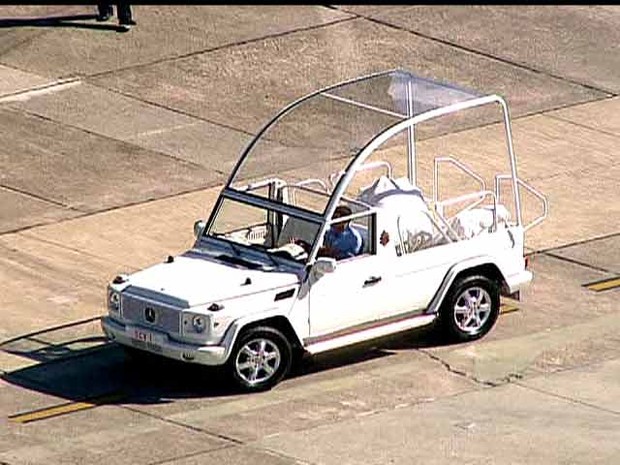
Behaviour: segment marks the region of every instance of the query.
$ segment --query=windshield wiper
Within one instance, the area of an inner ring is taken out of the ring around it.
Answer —
[[[235,255],[234,258],[223,254],[217,257],[221,259],[233,263],[244,265],[255,269],[264,267],[266,264],[245,260],[243,257],[242,251],[236,243],[228,238],[226,238],[224,234],[214,234],[214,237],[218,238],[223,237],[227,245],[228,245]],[[265,247],[262,247],[257,244],[249,244],[248,247],[254,250],[259,250],[265,254],[273,266],[277,268],[281,265],[272,257]]]
[[[231,263],[245,266],[251,269],[255,269],[262,268],[263,264],[250,261],[244,259],[237,256],[232,256],[224,254],[220,254],[222,255],[217,256],[218,259],[224,261]]]

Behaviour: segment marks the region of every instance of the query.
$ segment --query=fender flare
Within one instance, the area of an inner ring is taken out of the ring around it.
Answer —
[[[276,317],[282,317],[288,320],[287,314],[282,311],[282,308],[274,307],[264,311],[241,317],[232,322],[226,331],[220,345],[224,347],[224,363],[227,363],[233,348],[239,335],[243,329],[255,323],[270,319]],[[293,325],[291,324],[293,331],[298,339],[299,341],[299,337],[296,332]]]
[[[440,308],[449,290],[457,276],[464,271],[478,267],[488,265],[497,269],[502,281],[505,281],[505,277],[500,267],[492,256],[488,255],[480,255],[482,256],[473,257],[453,265],[447,272],[438,290],[432,299],[425,312],[427,314],[435,314],[439,313]]]

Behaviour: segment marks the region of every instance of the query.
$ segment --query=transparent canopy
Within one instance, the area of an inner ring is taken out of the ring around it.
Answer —
[[[313,260],[321,250],[325,232],[337,221],[332,215],[337,204],[347,206],[351,212],[347,218],[365,238],[373,237],[372,205],[359,198],[360,192],[383,173],[392,181],[403,177],[403,168],[410,187],[420,193],[423,203],[430,199],[422,193],[432,191],[434,203],[440,200],[438,178],[434,179],[431,171],[438,161],[446,162],[445,157],[437,156],[433,141],[440,145],[452,140],[437,141],[434,137],[472,127],[472,121],[477,125],[497,120],[497,108],[488,103],[502,103],[503,117],[509,157],[502,157],[508,166],[500,167],[488,157],[478,157],[480,171],[509,172],[512,179],[513,192],[517,193],[516,174],[506,105],[500,97],[476,92],[420,77],[404,70],[393,70],[356,79],[317,91],[290,104],[265,125],[244,151],[219,199],[203,234],[209,241],[229,247],[239,259],[241,252],[257,254],[255,259],[271,262],[293,258],[298,264]],[[444,240],[451,241],[441,225],[435,224],[433,234],[440,230]],[[291,251],[291,241],[299,245],[299,238],[304,245],[303,251]],[[519,205],[515,195],[516,219],[520,221]],[[466,185],[455,177],[452,186]],[[482,111],[472,120],[471,110]],[[362,240],[366,246],[373,246],[373,241]],[[430,141],[426,147],[418,141]],[[470,146],[477,150],[479,142]],[[364,253],[372,253],[372,249],[364,249]],[[481,192],[487,193],[482,182]],[[476,182],[481,178],[474,174]]]
[[[267,124],[245,151],[240,162],[230,179],[228,187],[234,189],[242,189],[250,182],[259,180],[268,175],[280,178],[290,185],[312,177],[326,179],[329,174],[345,170],[354,157],[374,138],[395,124],[429,111],[480,97],[478,93],[416,76],[404,70],[393,70],[350,81],[321,90],[292,103]]]

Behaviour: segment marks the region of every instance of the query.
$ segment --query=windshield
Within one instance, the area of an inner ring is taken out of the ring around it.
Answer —
[[[275,176],[285,184],[292,185],[311,178],[317,179],[329,187],[330,174],[344,171],[365,145],[382,132],[401,121],[428,111],[479,97],[477,93],[416,76],[406,71],[397,70],[378,74],[328,88],[298,101],[279,114],[249,146],[232,176],[228,188],[243,190],[248,183],[258,181],[268,176]],[[322,214],[330,197],[325,197],[314,203],[313,211]]]
[[[240,202],[232,199],[223,198],[209,229],[204,236],[224,241],[228,245],[233,256],[250,260],[267,260],[277,265],[273,260],[283,259],[300,263],[306,263],[308,257],[307,250],[293,242],[301,240],[310,246],[315,242],[321,222],[314,222],[303,218]]]

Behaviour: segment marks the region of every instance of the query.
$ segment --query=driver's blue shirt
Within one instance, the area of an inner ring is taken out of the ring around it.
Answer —
[[[362,244],[362,239],[360,233],[356,230],[349,226],[340,233],[331,227],[325,235],[325,239],[324,244],[333,249],[336,255],[334,258],[338,260],[355,256],[361,252]]]

